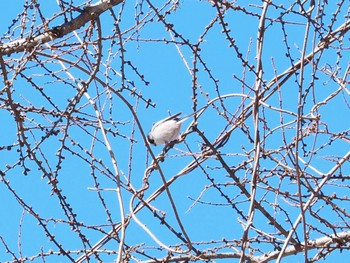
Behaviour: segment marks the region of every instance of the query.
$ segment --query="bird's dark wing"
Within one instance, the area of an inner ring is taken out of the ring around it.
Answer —
[[[161,121],[164,122],[172,119],[177,120],[181,119],[177,116],[179,116],[183,113],[180,112],[178,113],[177,113],[166,118]]]
[[[178,113],[177,113],[168,117],[157,122],[153,124],[152,129],[152,130],[156,127],[162,123],[163,123],[170,120],[175,120],[177,121],[181,119],[177,116],[179,116],[183,113],[180,112]]]

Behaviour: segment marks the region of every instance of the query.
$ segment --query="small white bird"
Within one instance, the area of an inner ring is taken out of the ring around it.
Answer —
[[[151,130],[147,136],[148,142],[153,145],[155,146],[169,143],[177,139],[179,135],[182,122],[186,120],[189,116],[184,117],[186,118],[180,118],[181,112],[178,113],[170,116],[157,122],[153,125]]]

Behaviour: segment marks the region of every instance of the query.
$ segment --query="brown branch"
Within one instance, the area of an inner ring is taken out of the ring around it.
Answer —
[[[13,53],[21,52],[27,50],[31,50],[37,46],[62,37],[78,29],[88,23],[94,20],[107,10],[123,2],[123,0],[112,0],[108,1],[103,1],[95,5],[90,6],[86,7],[82,10],[80,15],[72,20],[61,25],[53,28],[36,36],[26,38],[22,38],[8,43],[0,43],[0,53],[4,55],[9,55]]]

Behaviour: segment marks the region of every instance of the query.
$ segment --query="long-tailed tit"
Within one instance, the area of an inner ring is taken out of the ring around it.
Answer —
[[[193,115],[197,114],[201,115],[209,105],[209,103],[203,107],[188,115],[180,118],[181,112],[170,116],[155,123],[152,127],[151,131],[148,133],[147,138],[149,143],[155,146],[163,144],[167,144],[177,139],[179,135],[181,127],[181,124]]]
[[[177,139],[179,135],[182,122],[183,122],[189,118],[192,114],[182,118],[180,118],[181,112],[178,113],[170,116],[157,122],[153,125],[151,130],[147,136],[148,142],[153,145],[157,145],[166,144],[171,142]]]

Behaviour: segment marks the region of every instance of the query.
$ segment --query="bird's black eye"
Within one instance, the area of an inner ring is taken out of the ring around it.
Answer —
[[[148,142],[153,145],[156,145],[154,140],[148,133],[147,138]]]

